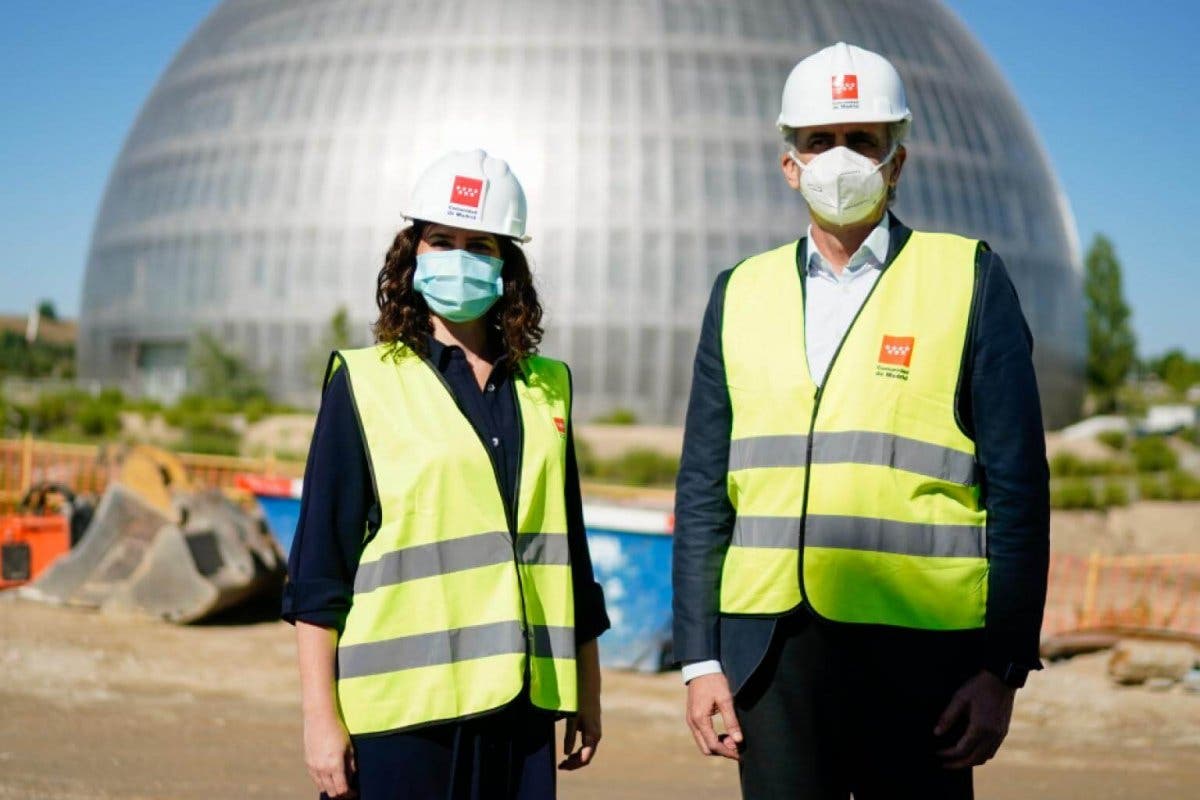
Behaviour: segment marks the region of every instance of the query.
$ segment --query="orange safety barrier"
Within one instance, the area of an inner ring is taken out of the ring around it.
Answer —
[[[1132,555],[1114,556],[1095,554],[1089,557],[1060,555],[1051,557],[1048,595],[1042,636],[1089,630],[1122,631],[1130,630],[1200,637],[1200,552],[1162,555]]]
[[[103,447],[42,442],[27,436],[21,439],[0,439],[0,510],[11,510],[15,508],[26,490],[33,484],[45,482],[61,483],[77,493],[102,494],[108,483],[108,461]],[[280,461],[273,458],[243,458],[184,453],[176,453],[191,480],[198,485],[227,488],[234,488],[238,474],[251,473],[292,478],[303,475],[303,462]]]

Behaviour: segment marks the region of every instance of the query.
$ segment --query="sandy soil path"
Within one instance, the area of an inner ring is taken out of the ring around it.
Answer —
[[[89,612],[41,607],[0,595],[0,798],[7,800],[212,800],[216,798],[314,798],[300,756],[300,723],[291,629],[282,623],[246,620],[183,628],[148,622],[109,619]],[[1002,800],[1037,798],[1093,800],[1197,796],[1200,791],[1200,696],[1111,688],[1104,676],[1103,654],[1056,665],[1036,676],[1020,695],[1011,738],[999,759],[978,772],[978,797]],[[650,676],[607,672],[605,738],[594,766],[561,779],[561,797],[584,800],[736,797],[736,772],[731,764],[700,758],[681,724],[682,693],[677,674]]]

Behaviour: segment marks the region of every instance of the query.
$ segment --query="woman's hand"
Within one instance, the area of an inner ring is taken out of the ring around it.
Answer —
[[[345,726],[338,717],[327,715],[315,715],[304,719],[304,740],[305,762],[310,775],[319,790],[325,793],[333,800],[347,800],[358,796],[356,791],[351,788],[350,783],[356,768],[353,748]]]
[[[359,796],[350,786],[356,767],[351,741],[337,706],[334,672],[335,654],[339,635],[337,631],[297,620],[296,627],[304,726],[303,730],[305,762],[311,777],[319,789],[335,800],[347,800]]]
[[[567,719],[563,750],[566,757],[559,765],[560,770],[576,770],[591,763],[602,735],[600,698],[601,678],[597,642],[593,640],[579,647],[577,655],[577,665],[579,708],[577,715]],[[582,742],[579,751],[575,750],[577,734],[581,735]]]

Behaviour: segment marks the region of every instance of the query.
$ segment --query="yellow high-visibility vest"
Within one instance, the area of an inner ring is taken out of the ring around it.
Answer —
[[[956,398],[974,288],[977,241],[951,235],[914,232],[893,262],[882,272],[836,354],[820,390],[810,374],[806,355],[803,276],[797,265],[795,242],[741,262],[729,277],[724,302],[722,347],[732,407],[732,425],[727,484],[737,519],[720,580],[720,611],[732,615],[781,615],[806,601],[815,613],[831,620],[934,630],[974,629],[984,625],[987,587],[986,514],[981,505],[974,445],[956,419]]]
[[[365,545],[354,581],[352,603],[337,649],[337,699],[350,734],[389,732],[479,715],[506,705],[519,694],[528,673],[530,698],[534,706],[563,713],[577,710],[574,611],[565,504],[566,432],[571,390],[566,364],[536,355],[523,360],[512,378],[521,419],[521,469],[513,519],[508,517],[491,451],[478,435],[435,368],[407,347],[381,345],[336,353],[329,374],[344,364],[382,513],[378,531]]]

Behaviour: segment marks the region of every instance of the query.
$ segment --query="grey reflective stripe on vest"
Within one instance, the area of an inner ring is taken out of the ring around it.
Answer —
[[[485,566],[507,563],[513,561],[513,550],[508,532],[492,532],[410,547],[388,553],[376,561],[360,565],[355,576],[354,591],[358,594],[366,593],[384,586]],[[518,549],[523,563],[542,565],[565,565],[570,563],[566,536],[559,534],[519,534]]]
[[[490,532],[481,534],[410,547],[388,553],[375,561],[359,565],[355,578],[354,590],[358,595],[388,585],[485,566],[509,562],[514,559],[508,532]]]
[[[541,565],[568,565],[570,561],[567,537],[565,534],[554,534],[540,533],[536,534],[520,533],[517,539],[517,549],[522,563]]]
[[[801,520],[797,517],[737,516],[731,541],[734,546],[766,548],[789,548],[794,549],[799,547]]]
[[[851,431],[817,433],[813,441],[813,464],[850,463],[887,466],[964,485],[973,485],[976,481],[975,460],[971,454],[909,438],[877,432]]]
[[[804,536],[805,546],[858,550],[917,556],[982,558],[986,556],[985,531],[984,526],[956,525],[938,525],[902,522],[875,518],[827,515],[813,515],[808,517]]]
[[[574,659],[576,650],[574,629],[570,627],[538,625],[533,627],[533,652],[535,656],[562,659]]]
[[[805,546],[858,550],[908,555],[982,558],[986,556],[985,533],[983,526],[955,525],[934,525],[893,521],[875,518],[826,515],[809,515],[804,533]],[[736,519],[732,540],[733,546],[763,548],[799,548],[801,521],[799,517],[740,517]]]
[[[863,431],[823,432],[814,434],[812,460],[814,464],[853,463],[889,467],[965,485],[973,485],[976,481],[975,459],[971,454],[892,434]],[[806,463],[808,439],[803,435],[789,436],[762,436],[733,440],[730,444],[729,470],[778,467],[804,467]]]
[[[402,637],[376,642],[338,646],[338,679],[346,679],[410,669],[451,663],[498,655],[525,653],[526,648],[521,626],[517,621],[507,621]]]
[[[730,442],[729,463],[729,471],[754,468],[785,467],[804,466],[807,448],[807,437],[803,435],[771,435],[735,439]]]
[[[378,642],[339,646],[337,653],[339,679],[346,679],[458,662],[498,655],[525,654],[526,648],[521,626],[516,620],[396,638]],[[574,628],[538,625],[532,628],[533,651],[536,656],[561,659],[575,659]]]

